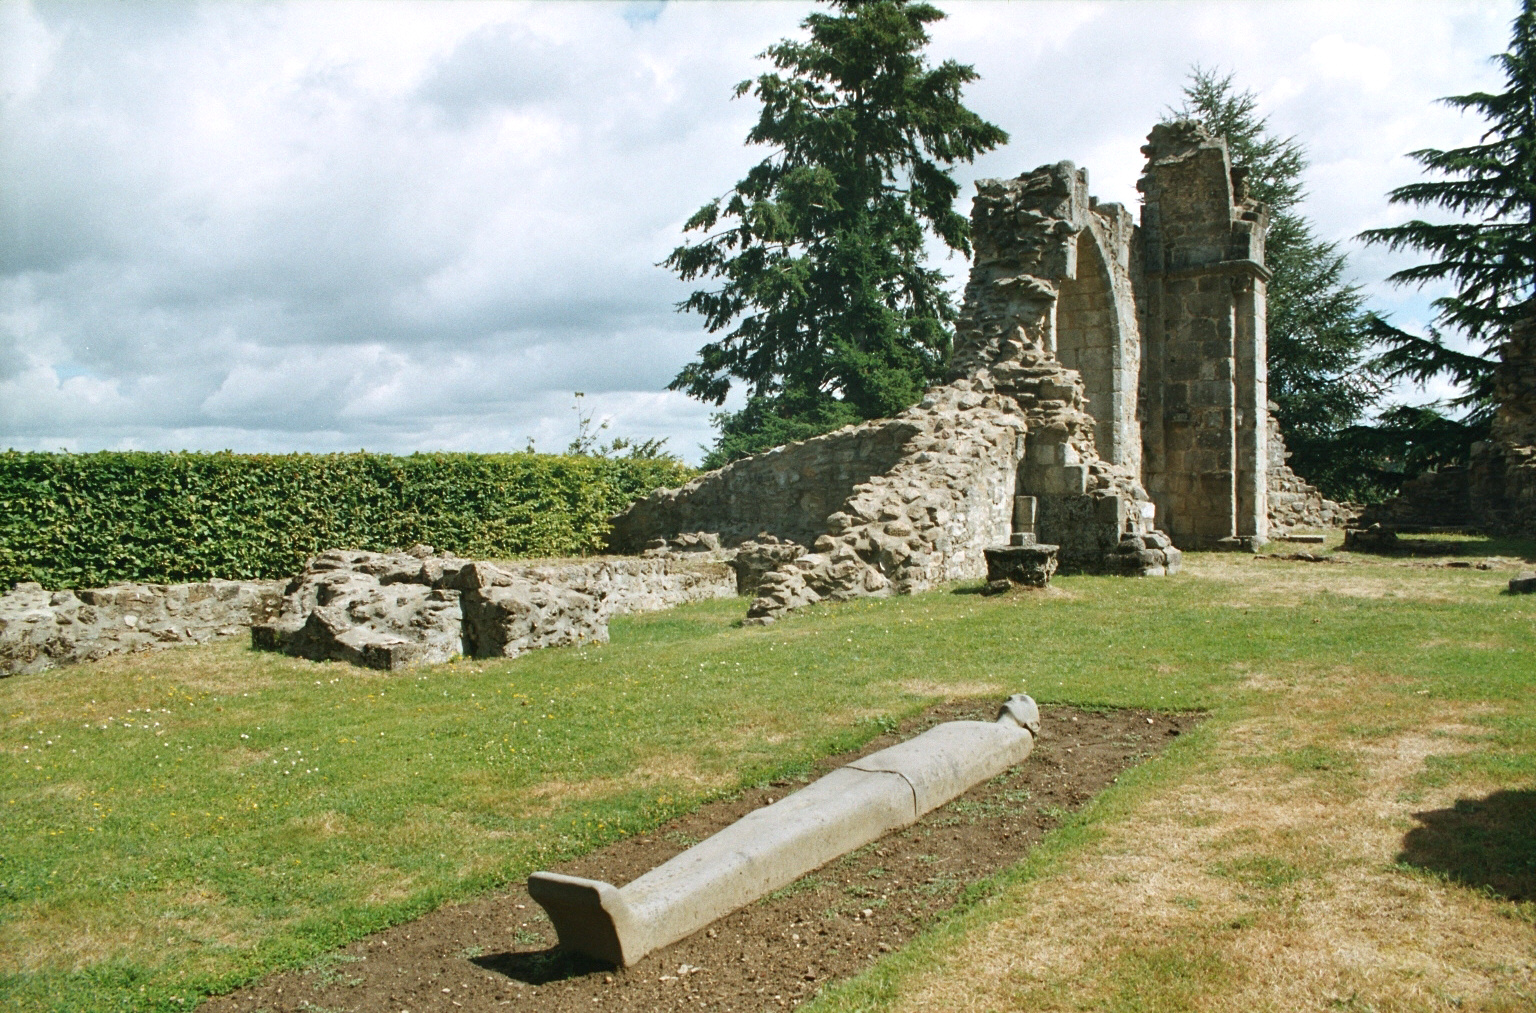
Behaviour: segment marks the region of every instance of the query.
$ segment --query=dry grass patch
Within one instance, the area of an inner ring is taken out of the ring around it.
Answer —
[[[999,697],[1009,692],[1009,687],[997,682],[970,681],[947,684],[929,680],[904,680],[894,684],[902,693],[923,698],[942,700],[948,702],[970,698]]]
[[[1536,905],[1504,899],[1536,896],[1536,873],[1477,867],[1479,832],[1498,848],[1519,847],[1518,819],[1536,824],[1536,791],[1507,791],[1530,771],[1528,717],[1536,671],[1522,668],[1532,626],[1464,624],[1471,636],[1431,635],[1372,644],[1337,632],[1338,613],[1324,617],[1315,652],[1231,665],[1242,694],[1202,729],[1205,751],[1190,755],[1163,784],[1129,796],[1135,802],[1096,823],[1075,848],[962,920],[864,989],[881,998],[861,1007],[857,987],[829,998],[830,1009],[1084,1011],[1370,1010],[1380,1012],[1536,1009]],[[1447,570],[1411,577],[1384,560],[1333,566],[1196,555],[1190,573],[1232,585],[1230,607],[1262,609],[1299,602],[1400,598],[1416,607],[1491,598],[1495,576]]]
[[[1486,792],[1484,783],[1445,785],[1412,804],[1400,796],[1428,757],[1471,748],[1465,741],[1411,731],[1386,744],[1343,745],[1340,751],[1358,761],[1353,797],[1340,798],[1329,778],[1268,764],[1263,749],[1283,753],[1279,732],[1300,723],[1274,719],[1235,725],[1222,736],[1221,760],[1164,798],[1149,800],[1059,876],[1022,887],[1005,900],[1012,913],[965,940],[936,969],[912,982],[894,1008],[905,1010],[1155,1010],[1502,1009],[1536,998],[1533,926],[1493,899],[1425,877],[1407,875],[1393,865],[1415,808],[1452,805],[1457,797]]]

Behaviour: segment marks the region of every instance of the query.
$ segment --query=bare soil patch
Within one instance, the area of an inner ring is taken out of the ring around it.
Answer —
[[[1156,752],[1200,720],[1200,715],[1128,710],[1096,712],[1055,706],[1044,710],[1042,736],[1029,760],[934,812],[915,825],[844,857],[624,971],[556,950],[554,930],[522,887],[446,908],[357,942],[316,962],[306,971],[287,972],[204,1004],[205,1013],[240,1011],[386,1013],[520,1008],[543,1011],[718,1009],[758,1010],[794,1007],[829,983],[852,976],[926,927],[954,905],[965,887],[1019,861],[1041,837],[1127,769]],[[626,840],[559,867],[556,871],[626,883],[746,814],[796,789],[799,783],[780,782],[705,806],[642,837]],[[962,701],[938,705],[856,752],[826,758],[812,777],[946,720],[993,717],[996,704]]]

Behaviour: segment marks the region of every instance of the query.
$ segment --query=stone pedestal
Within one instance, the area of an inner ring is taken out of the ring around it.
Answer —
[[[1057,568],[1057,545],[1035,543],[987,548],[983,551],[987,565],[987,578],[989,583],[1003,581],[1033,587],[1046,587]]]

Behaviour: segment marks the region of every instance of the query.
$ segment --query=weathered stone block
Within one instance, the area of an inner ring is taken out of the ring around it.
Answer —
[[[984,550],[988,582],[1005,581],[1029,587],[1046,587],[1057,568],[1057,546],[1037,543],[1031,545],[990,547]]]
[[[545,583],[513,581],[467,592],[461,600],[466,643],[474,657],[515,657],[528,650],[591,641],[607,642],[608,638],[607,622],[598,601],[592,597],[573,590]]]

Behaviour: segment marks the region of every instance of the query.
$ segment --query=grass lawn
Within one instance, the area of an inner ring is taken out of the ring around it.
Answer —
[[[0,1008],[32,1010],[179,1010],[269,970],[312,962],[339,943],[656,823],[713,795],[778,774],[859,741],[938,698],[1027,691],[1044,703],[1210,710],[1210,721],[1122,781],[940,928],[818,1000],[824,1010],[1528,1009],[1536,1002],[1536,906],[1504,898],[1536,895],[1536,598],[1498,595],[1511,569],[1450,569],[1427,557],[1311,563],[1199,554],[1174,579],[1059,578],[1052,590],[991,598],[946,592],[812,609],[771,627],[739,627],[745,602],[726,600],[614,621],[611,644],[392,675],[250,652],[242,643],[173,650],[0,680]],[[1531,556],[1536,545],[1446,538],[1447,554]]]

